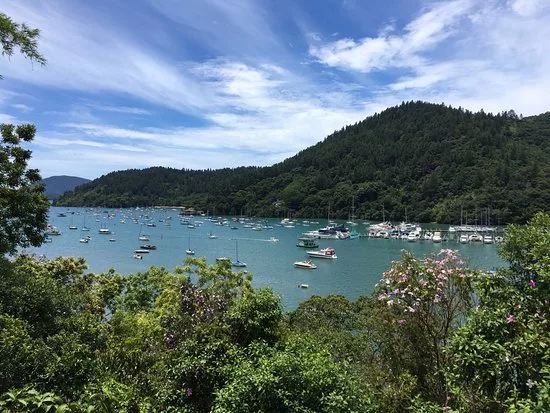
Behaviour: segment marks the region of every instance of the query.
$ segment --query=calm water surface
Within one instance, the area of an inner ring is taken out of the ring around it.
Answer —
[[[186,258],[185,250],[191,247],[196,253],[195,257],[206,257],[208,263],[214,263],[216,257],[225,256],[235,259],[237,238],[239,259],[249,264],[246,269],[253,274],[255,287],[269,286],[280,295],[286,308],[293,309],[301,302],[313,295],[341,294],[353,300],[363,295],[369,295],[383,272],[389,268],[392,261],[399,260],[404,249],[410,250],[418,257],[437,252],[442,248],[458,249],[462,257],[469,259],[471,267],[486,269],[506,265],[498,256],[496,245],[472,244],[463,245],[453,240],[438,244],[426,241],[412,243],[402,240],[381,239],[319,240],[320,247],[332,246],[339,257],[335,260],[314,260],[318,267],[315,271],[294,268],[293,263],[305,259],[305,249],[296,246],[298,236],[304,231],[313,230],[326,225],[326,220],[319,220],[318,224],[304,224],[300,222],[293,228],[277,226],[279,220],[267,220],[274,229],[259,231],[245,228],[239,223],[231,223],[239,229],[232,229],[228,226],[217,226],[201,217],[190,218],[191,222],[202,221],[201,225],[193,229],[179,223],[178,212],[173,210],[92,210],[81,208],[51,208],[49,221],[62,232],[62,236],[52,236],[53,241],[31,251],[52,258],[59,256],[76,256],[86,258],[90,272],[104,272],[112,268],[123,275],[145,271],[151,266],[161,266],[171,271]],[[142,256],[142,260],[133,259],[134,250],[147,243],[156,245],[158,249]],[[143,215],[148,215],[155,227],[132,223],[132,216],[145,223]],[[99,228],[107,228],[113,231],[111,235],[98,234]],[[88,244],[80,243],[79,239],[88,234],[91,238]],[[138,241],[140,233],[150,236],[150,241]],[[356,227],[357,232],[364,232],[365,226],[361,224]],[[90,228],[90,232],[81,232],[80,228],[85,225]],[[217,235],[218,239],[208,239],[210,232]],[[309,284],[309,289],[299,288],[299,284]],[[78,230],[69,230],[70,225],[78,226]],[[67,217],[57,217],[60,212],[66,213]],[[272,237],[278,238],[278,242],[267,241]],[[125,216],[126,223],[119,222]]]

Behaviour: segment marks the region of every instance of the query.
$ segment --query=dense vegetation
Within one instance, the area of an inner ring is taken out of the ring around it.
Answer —
[[[64,195],[58,205],[125,207],[141,205],[177,205],[191,207],[217,214],[312,217],[326,216],[329,209],[332,217],[348,218],[354,202],[356,217],[381,220],[384,212],[386,219],[404,219],[458,223],[461,217],[471,223],[495,223],[524,222],[539,210],[547,211],[550,204],[550,113],[521,119],[512,111],[494,115],[420,102],[409,102],[391,108],[332,134],[321,142],[274,166],[198,171],[156,167],[143,170],[130,170],[111,173]]]
[[[373,295],[350,303],[344,296],[313,297],[288,314],[283,312],[279,298],[269,289],[253,289],[250,275],[232,272],[226,263],[208,267],[203,259],[192,258],[171,274],[161,267],[125,277],[113,272],[86,275],[84,260],[61,258],[44,262],[22,255],[12,262],[0,260],[0,411],[205,412],[541,412],[550,410],[550,305],[550,215],[539,214],[526,226],[509,227],[509,238],[500,251],[511,267],[490,275],[472,270],[450,249],[423,260],[407,254],[384,273]]]

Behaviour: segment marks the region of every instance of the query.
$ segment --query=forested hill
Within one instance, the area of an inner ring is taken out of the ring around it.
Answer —
[[[44,179],[38,182],[45,185],[45,194],[49,199],[53,200],[57,198],[67,191],[71,191],[72,190],[79,185],[81,185],[91,181],[89,179],[72,176],[60,175],[62,176],[52,176]]]
[[[331,217],[348,218],[354,205],[355,217],[381,220],[384,212],[386,219],[398,220],[406,218],[418,221],[459,222],[462,209],[464,220],[495,223],[523,222],[537,211],[550,209],[550,113],[521,119],[513,112],[498,114],[475,113],[442,105],[419,102],[407,102],[369,117],[332,134],[317,144],[278,164],[271,166],[199,171],[170,169],[161,167],[114,172],[93,181],[60,198],[57,205],[121,207],[144,205],[184,205],[218,214],[241,214],[263,216],[324,217],[330,208]]]

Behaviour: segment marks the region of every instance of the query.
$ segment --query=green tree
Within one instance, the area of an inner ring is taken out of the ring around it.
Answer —
[[[0,127],[2,139],[0,149],[0,254],[8,253],[13,254],[19,246],[25,247],[30,245],[38,246],[43,242],[47,225],[47,214],[49,207],[48,201],[43,192],[43,186],[36,184],[41,178],[37,169],[28,169],[28,162],[31,156],[31,151],[20,146],[21,141],[30,142],[34,138],[36,131],[35,126],[30,124],[16,126],[3,124]]]
[[[525,226],[510,226],[507,232],[508,239],[501,248],[501,256],[510,262],[510,269],[499,269],[497,274],[480,277],[476,285],[480,301],[479,307],[469,316],[468,321],[459,331],[450,348],[452,367],[452,378],[455,390],[456,404],[460,411],[483,412],[506,412],[510,410],[529,412],[550,411],[550,319],[549,315],[550,279],[550,215],[539,213]]]
[[[3,13],[0,13],[0,40],[2,47],[2,55],[8,56],[12,56],[17,48],[26,57],[32,61],[30,62],[36,62],[42,65],[46,65],[46,59],[37,51],[37,43],[40,33],[39,29],[32,29],[24,23],[22,24],[15,23],[12,19]],[[1,74],[0,79],[2,79]]]
[[[0,256],[8,253],[13,254],[18,246],[38,246],[43,242],[47,221],[48,202],[43,193],[43,187],[35,184],[41,180],[38,170],[26,168],[32,152],[20,146],[21,141],[30,142],[34,138],[36,131],[35,126],[30,124],[15,126],[3,123],[0,127],[2,139],[0,149]],[[46,59],[37,51],[37,42],[39,35],[39,30],[30,28],[25,24],[18,24],[5,14],[0,13],[0,40],[2,47],[2,55],[12,56],[17,48],[25,57],[42,65],[46,64]]]

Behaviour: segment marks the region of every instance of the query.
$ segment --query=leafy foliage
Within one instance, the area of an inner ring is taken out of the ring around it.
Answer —
[[[383,212],[393,221],[407,218],[424,222],[460,222],[461,216],[470,223],[524,222],[540,210],[547,211],[550,204],[550,113],[521,119],[511,111],[494,115],[421,102],[406,102],[335,132],[319,143],[276,165],[261,168],[255,167],[199,171],[156,168],[113,172],[82,186],[60,198],[59,205],[92,206],[181,205],[219,214],[273,216],[321,217],[329,210],[333,217],[346,218],[352,213],[351,206],[354,198],[356,216],[382,220]]]
[[[37,51],[37,42],[40,32],[38,29],[32,29],[25,24],[20,24],[16,23],[9,17],[3,13],[0,13],[0,41],[2,48],[2,55],[12,56],[15,50],[19,49],[22,54],[33,62],[37,62],[41,65],[45,65],[46,59]]]
[[[15,253],[18,246],[38,246],[44,241],[44,233],[47,223],[47,213],[50,205],[43,193],[43,187],[35,184],[41,179],[37,169],[26,169],[32,152],[19,145],[22,141],[29,142],[34,138],[36,131],[34,125],[29,124],[17,126],[2,124],[0,128],[2,139],[0,149],[0,255],[7,253]]]

